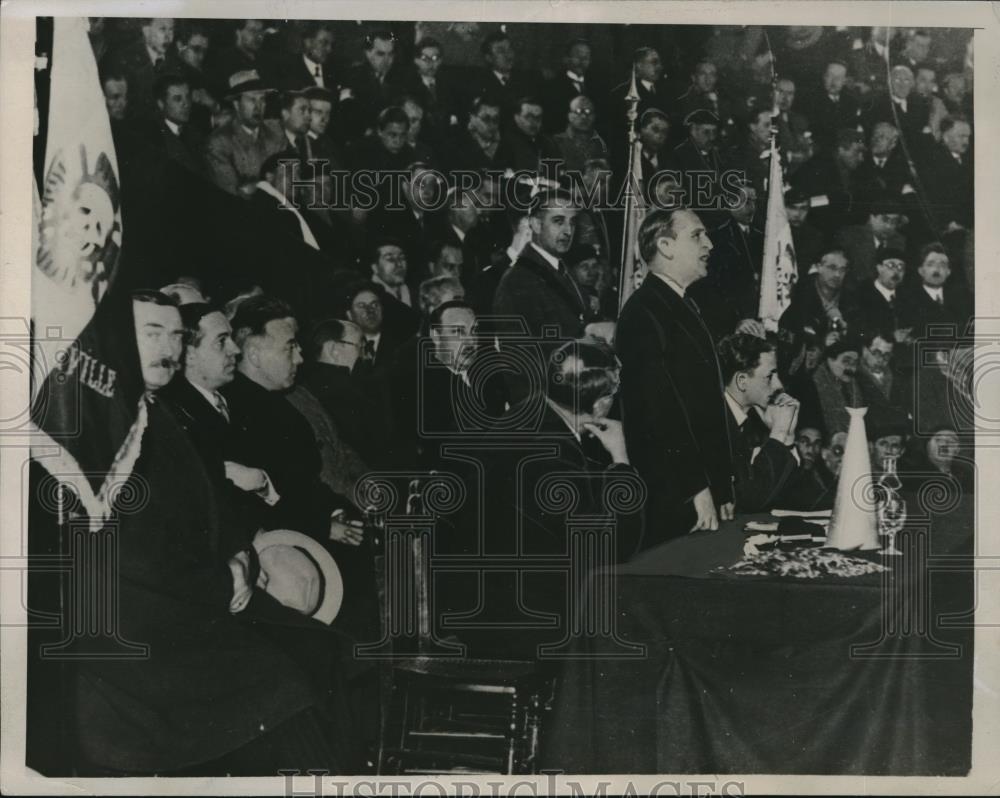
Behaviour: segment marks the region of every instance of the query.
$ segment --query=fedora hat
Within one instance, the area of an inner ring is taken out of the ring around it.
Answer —
[[[338,566],[330,553],[317,541],[300,532],[289,530],[272,530],[258,533],[254,539],[253,544],[260,560],[261,572],[257,585],[282,604],[327,625],[337,617],[343,600],[343,582]]]
[[[227,98],[232,98],[246,92],[262,91],[269,92],[275,92],[276,90],[268,86],[260,77],[259,73],[254,69],[237,71],[229,77],[228,82]]]

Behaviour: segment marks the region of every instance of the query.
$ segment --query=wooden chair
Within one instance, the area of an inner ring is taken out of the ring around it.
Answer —
[[[404,516],[368,512],[368,525],[376,550],[376,580],[382,617],[383,641],[360,653],[364,656],[378,655],[382,670],[382,711],[376,769],[379,774],[423,774],[456,772],[511,774],[536,772],[542,722],[553,701],[554,681],[535,661],[468,658],[463,655],[465,648],[452,639],[436,637],[430,609],[430,558],[433,517],[425,511],[425,493],[441,475],[411,480]]]

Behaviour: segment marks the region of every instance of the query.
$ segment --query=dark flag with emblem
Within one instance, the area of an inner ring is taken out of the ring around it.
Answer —
[[[32,316],[33,350],[32,420],[35,427],[33,457],[65,489],[60,493],[73,515],[86,515],[92,528],[99,528],[109,517],[114,491],[126,481],[137,456],[145,414],[129,303],[118,290],[123,226],[118,162],[85,18],[54,19],[46,145],[42,181],[36,201],[37,244],[32,279]]]

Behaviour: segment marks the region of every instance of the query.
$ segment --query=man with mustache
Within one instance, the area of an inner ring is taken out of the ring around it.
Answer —
[[[640,253],[650,272],[626,303],[619,318],[616,341],[622,364],[622,406],[629,457],[647,486],[643,546],[648,547],[694,530],[718,530],[719,521],[733,518],[733,467],[723,383],[713,339],[696,302],[688,294],[689,285],[706,276],[712,243],[699,216],[691,210],[680,208],[650,212],[644,219],[638,234]]]
[[[762,338],[744,333],[737,333],[721,339],[718,349],[727,406],[730,437],[733,443],[733,463],[735,474],[735,509],[741,512],[762,512],[776,507],[797,467],[796,459],[791,450],[798,416],[799,402],[786,393],[778,375],[775,345]]]
[[[265,775],[281,768],[338,768],[337,758],[320,705],[320,688],[277,644],[235,614],[246,609],[248,566],[253,556],[249,538],[233,524],[206,468],[170,405],[160,394],[180,365],[184,330],[176,302],[158,291],[141,290],[131,296],[139,363],[146,394],[139,450],[129,481],[146,500],[115,510],[116,540],[115,578],[119,580],[115,628],[127,639],[148,645],[148,656],[127,658],[80,657],[75,674],[75,714],[79,746],[75,767],[86,776],[185,775]],[[256,590],[257,606],[281,607]]]
[[[861,388],[856,377],[860,356],[860,343],[856,337],[844,336],[826,347],[824,361],[815,370],[803,396],[799,397],[805,407],[802,414],[806,421],[822,429],[827,436],[839,431],[847,431],[849,424],[849,416],[845,408],[866,406]]]

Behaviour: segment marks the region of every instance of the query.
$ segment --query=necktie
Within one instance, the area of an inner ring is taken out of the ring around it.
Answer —
[[[941,293],[937,293],[934,297],[934,301],[939,305],[943,305],[943,296]]]
[[[581,307],[585,308],[589,305],[585,301],[579,287],[565,265],[562,260],[559,260],[557,272],[564,283],[578,299]]]
[[[375,358],[375,344],[374,340],[366,338],[364,346],[364,352],[363,356],[366,361],[373,362]]]
[[[692,298],[685,293],[683,297],[683,301],[696,316],[700,319],[701,315],[700,308],[693,298]]]
[[[227,404],[225,398],[217,392],[214,393],[215,401],[215,406],[217,410],[228,423],[231,420]]]
[[[306,135],[298,135],[295,139],[295,147],[301,161],[306,161],[309,157],[309,147]]]
[[[322,78],[322,73],[321,66],[317,64],[314,68],[314,77],[318,78]]]

